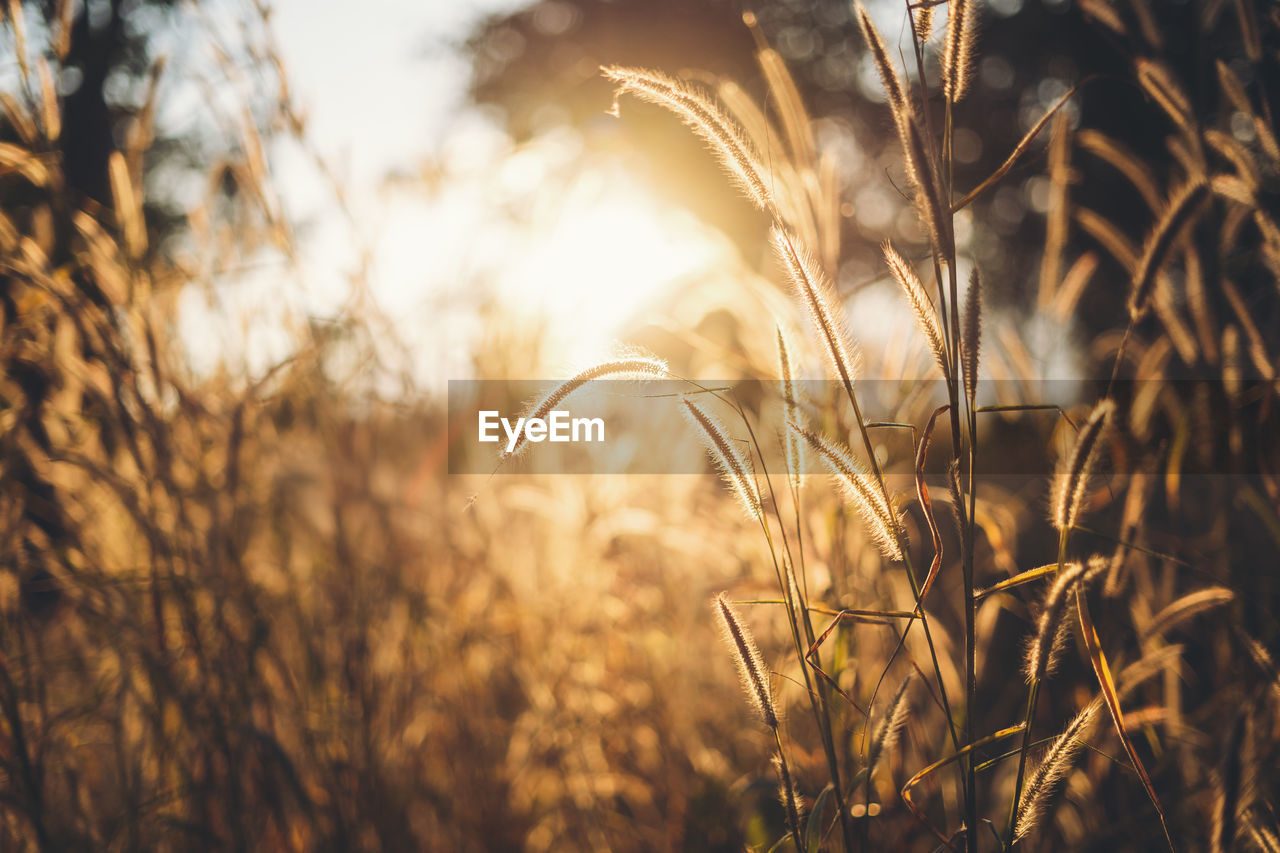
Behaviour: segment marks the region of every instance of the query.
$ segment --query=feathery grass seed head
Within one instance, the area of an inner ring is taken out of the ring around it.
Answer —
[[[1095,699],[1070,722],[1066,728],[1051,745],[1024,789],[1016,811],[1014,834],[1015,839],[1022,839],[1035,827],[1042,815],[1049,795],[1054,787],[1067,775],[1081,746],[1080,738],[1088,731],[1101,707],[1101,700]]]
[[[767,671],[764,667],[758,648],[751,633],[743,626],[737,612],[722,593],[712,602],[719,616],[724,637],[737,662],[744,688],[750,701],[760,715],[763,722],[771,729],[778,729],[778,719]]]
[[[772,238],[775,249],[787,273],[808,311],[836,374],[846,386],[851,388],[857,376],[859,360],[856,352],[851,345],[842,316],[842,307],[837,301],[831,283],[816,260],[802,248],[796,239],[781,228],[776,226],[772,230]]]
[[[601,70],[605,77],[617,83],[613,114],[617,114],[617,97],[630,91],[645,100],[665,108],[679,116],[712,150],[738,186],[759,209],[770,210],[773,206],[773,199],[760,158],[742,130],[705,94],[693,86],[654,71],[605,65]]]
[[[945,203],[936,165],[931,148],[926,144],[924,132],[916,118],[912,118],[904,123],[904,158],[910,180],[916,188],[915,201],[919,215],[923,219],[935,246],[945,259],[951,262],[954,258],[954,248],[951,229],[950,205]]]
[[[1085,573],[1084,564],[1073,562],[1062,566],[1042,601],[1035,635],[1027,647],[1027,652],[1024,662],[1024,673],[1028,683],[1039,681],[1051,674],[1055,668],[1065,638],[1068,621],[1062,618],[1069,600],[1069,595]]]
[[[867,761],[868,773],[874,773],[880,759],[884,754],[892,751],[896,744],[902,729],[907,719],[909,707],[905,697],[912,678],[910,673],[895,693],[887,708],[883,719],[876,731],[869,748]]]
[[[726,481],[735,491],[748,515],[755,520],[763,517],[763,509],[756,481],[747,458],[728,434],[722,422],[713,415],[706,412],[689,398],[685,396],[682,400],[686,417],[701,430],[710,455]]]
[[[1132,318],[1138,319],[1145,313],[1154,284],[1170,247],[1186,225],[1192,220],[1209,193],[1209,184],[1203,177],[1190,181],[1174,192],[1170,198],[1163,214],[1147,238],[1142,255],[1133,273],[1133,284],[1128,307]]]
[[[800,817],[805,810],[805,804],[802,797],[797,792],[788,765],[780,751],[773,756],[772,761],[779,778],[779,799],[785,810],[789,827],[795,839],[800,839]]]
[[[1073,449],[1060,460],[1054,479],[1054,496],[1052,508],[1052,523],[1060,532],[1075,526],[1083,500],[1089,487],[1089,481],[1099,453],[1103,436],[1115,409],[1115,403],[1107,398],[1097,405],[1080,431]]]
[[[885,90],[888,104],[895,122],[900,128],[910,117],[912,113],[911,103],[907,91],[887,49],[884,41],[861,2],[855,2],[855,11],[863,34],[879,73]]]
[[[783,397],[785,418],[789,421],[799,420],[799,409],[793,372],[791,348],[781,327],[776,326],[780,379],[780,389]],[[784,434],[783,438],[786,457],[786,466],[789,480],[793,488],[798,490],[803,486],[804,480],[802,476],[805,464],[803,447],[798,436],[784,425]]]
[[[965,391],[971,402],[975,399],[976,395],[981,337],[982,286],[981,278],[978,268],[974,267],[971,272],[964,313],[963,332],[961,341],[963,380]]]
[[[903,560],[902,544],[906,542],[906,534],[895,511],[883,491],[859,461],[845,449],[837,446],[792,420],[789,426],[801,436],[837,479],[847,501],[853,504],[861,516],[869,534],[887,559],[899,561]]]
[[[882,247],[886,262],[891,272],[901,287],[915,316],[932,354],[945,376],[946,370],[946,351],[942,327],[936,310],[926,291],[914,269],[894,248],[890,242],[886,240]]]
[[[972,0],[950,0],[948,12],[947,28],[942,60],[944,96],[953,103],[957,103],[963,99],[971,86],[977,24],[977,3]]]
[[[555,388],[529,409],[525,417],[531,419],[543,419],[559,404],[590,381],[600,379],[660,379],[669,375],[666,361],[641,353],[629,353],[619,358],[592,366],[580,372]],[[512,450],[501,455],[502,460],[519,454],[526,445],[526,435],[522,430]]]

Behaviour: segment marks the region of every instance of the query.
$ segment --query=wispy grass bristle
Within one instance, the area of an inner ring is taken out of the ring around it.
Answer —
[[[778,728],[779,720],[771,689],[768,671],[764,667],[758,648],[750,631],[743,625],[737,611],[722,592],[714,599],[713,604],[719,616],[723,634],[737,663],[744,688],[749,700],[767,727],[773,730]]]
[[[593,380],[606,379],[661,379],[669,376],[667,364],[663,360],[643,354],[635,353],[589,367],[556,387],[528,410],[524,417],[542,419],[572,394]],[[512,450],[502,454],[501,459],[506,459],[520,454],[527,444],[525,432],[521,431]]]
[[[1014,835],[1015,839],[1022,839],[1032,831],[1041,819],[1050,793],[1069,771],[1082,744],[1080,740],[1088,731],[1101,707],[1101,699],[1095,699],[1073,719],[1048,749],[1036,770],[1030,777],[1019,801],[1016,813]]]
[[[777,325],[776,329],[780,379],[780,388],[784,405],[784,415],[787,421],[799,421],[799,406],[793,372],[791,348],[781,327]],[[803,447],[798,436],[784,425],[784,444],[788,477],[792,487],[798,491],[804,484],[805,459]]]
[[[905,295],[932,354],[944,375],[947,371],[947,357],[942,327],[935,308],[912,265],[897,252],[890,241],[885,240],[882,248],[887,265]]]
[[[1054,495],[1051,518],[1054,525],[1060,532],[1074,527],[1076,523],[1102,443],[1102,438],[1115,408],[1115,403],[1108,398],[1097,405],[1080,431],[1075,444],[1070,453],[1060,460],[1054,479]]]
[[[942,62],[943,89],[945,97],[953,103],[961,101],[969,91],[972,83],[972,69],[975,49],[977,22],[977,3],[972,0],[952,0],[949,4],[946,34]]]
[[[862,464],[847,450],[834,444],[792,420],[789,427],[800,435],[836,478],[846,498],[858,511],[868,532],[886,558],[897,561],[903,560],[902,544],[907,538],[896,512],[881,489]]]
[[[682,402],[686,416],[701,431],[710,456],[726,481],[734,491],[749,517],[756,519],[763,519],[763,509],[757,483],[749,461],[736,442],[732,440],[720,419],[706,412],[688,397],[683,397]]]
[[[601,69],[604,76],[618,84],[613,112],[617,114],[616,99],[627,92],[672,111],[710,147],[731,177],[748,198],[761,210],[771,210],[773,206],[772,194],[758,154],[739,126],[729,118],[709,96],[693,86],[655,71],[604,65]]]

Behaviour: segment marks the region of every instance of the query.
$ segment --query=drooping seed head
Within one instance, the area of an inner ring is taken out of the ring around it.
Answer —
[[[866,530],[887,559],[899,561],[903,560],[903,547],[908,538],[896,512],[884,492],[859,461],[849,452],[793,421],[789,425],[808,445],[836,478],[847,501],[853,505],[862,519]]]
[[[903,291],[932,354],[945,375],[947,370],[946,363],[947,359],[943,331],[937,312],[914,269],[894,248],[890,242],[886,240],[882,247],[887,265]]]
[[[1154,284],[1170,248],[1178,236],[1199,211],[1201,204],[1209,195],[1210,185],[1203,177],[1192,180],[1174,192],[1167,204],[1164,212],[1147,238],[1142,255],[1133,273],[1133,284],[1128,308],[1132,318],[1139,319],[1146,311]]]
[[[609,66],[600,68],[604,76],[618,84],[612,113],[617,114],[617,97],[629,92],[673,112],[705,142],[745,195],[761,210],[772,210],[773,198],[759,156],[740,127],[706,94],[690,84],[670,78],[658,72],[643,69]]]
[[[756,519],[763,518],[763,509],[756,481],[747,457],[733,440],[729,438],[726,428],[719,419],[705,411],[689,398],[685,397],[681,399],[686,417],[700,430],[710,456],[726,481],[735,492],[749,517]]]
[[[843,311],[836,299],[831,283],[814,257],[803,250],[797,239],[776,225],[772,231],[773,245],[801,300],[808,310],[820,340],[837,377],[850,389],[857,376],[859,361],[857,354],[851,344],[842,318]]]
[[[767,671],[764,666],[757,646],[750,632],[742,623],[737,612],[722,593],[714,599],[713,604],[719,617],[723,635],[737,663],[744,689],[751,703],[756,709],[765,725],[776,730],[779,723]]]
[[[530,419],[543,419],[558,405],[571,395],[593,380],[604,379],[660,379],[669,375],[666,361],[640,353],[631,353],[617,359],[597,364],[582,371],[559,385],[528,409],[524,417]],[[511,451],[500,455],[503,460],[519,454],[526,445],[526,434],[522,431]]]
[[[793,372],[791,348],[780,326],[776,327],[780,378],[780,388],[784,405],[784,415],[787,421],[799,420],[799,406]],[[784,423],[784,442],[787,472],[792,487],[798,491],[803,486],[804,480],[802,476],[805,465],[804,450],[799,438],[792,430],[786,428]]]
[[[1056,665],[1065,636],[1065,630],[1069,623],[1063,617],[1071,592],[1085,573],[1085,567],[1083,563],[1073,562],[1062,566],[1044,597],[1037,622],[1037,631],[1028,646],[1024,664],[1024,673],[1028,683],[1040,681],[1052,673]]]
[[[1054,497],[1052,511],[1052,523],[1060,532],[1074,527],[1084,498],[1088,492],[1090,478],[1100,452],[1105,432],[1115,408],[1114,402],[1108,398],[1097,405],[1080,431],[1075,444],[1070,453],[1060,460],[1054,480]]]
[[[1101,700],[1095,699],[1074,718],[1049,748],[1023,790],[1015,815],[1014,834],[1015,839],[1022,839],[1032,830],[1041,818],[1050,793],[1069,771],[1082,744],[1080,740],[1088,731],[1101,707]]]

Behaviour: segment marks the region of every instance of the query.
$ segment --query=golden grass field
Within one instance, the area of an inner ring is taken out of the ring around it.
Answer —
[[[3,19],[18,82],[4,97],[0,166],[0,850],[1238,850],[1279,851],[1280,681],[1280,467],[1276,369],[1280,338],[1280,152],[1275,119],[1280,9],[1262,0],[1194,0],[1194,15],[1165,18],[1157,0],[1081,0],[1072,6],[1121,56],[1128,77],[1083,75],[1028,125],[994,172],[974,179],[955,156],[956,129],[981,66],[984,4],[971,0],[902,5],[904,41],[891,43],[858,4],[854,39],[880,79],[886,168],[909,215],[893,220],[870,264],[906,322],[890,346],[860,347],[840,277],[846,197],[788,65],[755,25],[758,89],[678,70],[604,65],[619,134],[646,108],[701,141],[769,244],[667,300],[661,335],[637,320],[638,340],[561,376],[525,412],[542,417],[596,379],[681,380],[684,433],[641,455],[703,441],[701,474],[531,474],[494,452],[495,475],[450,473],[459,426],[437,393],[376,394],[358,380],[385,329],[358,297],[336,322],[301,328],[294,351],[265,372],[193,370],[176,329],[178,295],[262,251],[301,252],[275,194],[262,134],[306,134],[283,94],[266,126],[244,120],[232,155],[207,164],[204,200],[182,215],[183,252],[170,250],[146,189],[154,115],[148,100],[107,160],[107,194],[96,201],[69,188],[58,77],[76,11],[11,1]],[[1040,174],[1050,199],[1034,246],[1035,283],[1012,305],[968,252],[972,218],[1005,183]],[[1041,400],[1029,320],[1083,330],[1069,403]],[[481,312],[484,349],[467,355],[476,380],[522,379],[527,360],[500,303]],[[1101,86],[1130,87],[1145,108],[1123,135],[1075,121],[1066,106]],[[773,397],[744,401],[701,384],[764,379]],[[1081,203],[1102,192],[1132,202],[1123,221]],[[1167,52],[1194,43],[1194,67]]]

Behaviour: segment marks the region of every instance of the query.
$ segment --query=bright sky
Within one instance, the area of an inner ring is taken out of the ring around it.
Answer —
[[[549,134],[517,148],[499,126],[464,100],[470,66],[455,47],[484,15],[529,5],[521,0],[372,0],[353,15],[351,5],[330,0],[279,0],[271,22],[293,91],[308,120],[309,140],[337,174],[347,194],[359,240],[371,251],[370,290],[405,348],[388,354],[423,387],[442,390],[445,379],[469,376],[469,359],[482,331],[465,308],[478,281],[494,288],[502,304],[527,317],[545,317],[545,369],[565,370],[608,357],[623,323],[666,286],[712,266],[727,248],[687,214],[671,210],[621,170],[607,163],[582,164],[581,140],[570,130]],[[246,340],[244,358],[251,371],[261,371],[291,351],[283,316],[331,316],[350,295],[349,277],[359,266],[358,242],[309,159],[291,143],[270,152],[274,175],[291,218],[305,226],[300,233],[301,292],[289,285],[279,269],[264,269],[219,292],[223,310],[211,319],[204,297],[193,292],[183,310],[186,334],[206,368],[227,354],[224,341]],[[430,161],[442,178],[431,187],[416,178]],[[386,181],[394,173],[412,177],[405,181]]]

